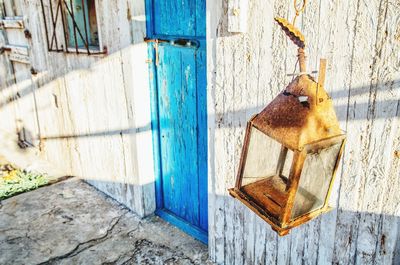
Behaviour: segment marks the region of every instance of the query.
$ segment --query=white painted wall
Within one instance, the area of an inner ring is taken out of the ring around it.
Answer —
[[[228,0],[207,0],[209,142],[209,218],[210,222],[209,245],[211,259],[219,264],[400,264],[400,159],[394,155],[400,148],[400,2],[391,0],[355,1],[309,1],[304,15],[296,21],[307,39],[308,68],[316,71],[319,58],[324,57],[328,59],[326,88],[332,97],[342,128],[346,130],[348,139],[342,162],[338,171],[335,189],[331,202],[335,210],[307,224],[295,229],[287,237],[278,237],[267,224],[240,203],[229,196],[227,189],[234,186],[246,124],[247,120],[270,102],[292,79],[285,75],[294,71],[296,48],[273,21],[274,15],[293,19],[293,0],[249,0],[248,31],[243,34],[228,33]]]
[[[30,46],[32,65],[39,73],[35,76],[30,75],[30,66],[10,62],[5,54],[0,57],[2,65],[0,73],[1,89],[1,100],[0,117],[2,121],[1,134],[11,142],[15,141],[15,127],[16,119],[22,119],[26,124],[38,117],[39,124],[30,124],[29,128],[41,139],[39,148],[29,151],[61,168],[67,174],[79,176],[142,216],[152,213],[155,209],[154,184],[150,111],[150,98],[147,60],[147,46],[143,41],[145,34],[144,1],[97,1],[97,18],[100,30],[101,43],[108,48],[109,54],[105,56],[93,56],[48,52],[40,1],[0,0],[5,3],[7,16],[21,15],[25,16],[26,26],[32,33],[32,39],[16,38],[21,32],[6,30],[1,33],[1,43],[17,41]],[[11,71],[7,67],[15,67],[15,74]],[[17,84],[13,82],[13,76],[17,76]],[[16,99],[9,103],[11,96]],[[35,95],[36,105],[32,103]],[[16,97],[18,92],[22,97]]]

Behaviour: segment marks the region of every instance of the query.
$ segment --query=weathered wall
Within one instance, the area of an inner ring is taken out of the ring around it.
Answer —
[[[3,43],[29,45],[30,49],[31,66],[8,61],[7,54],[1,55],[2,70],[0,74],[2,96],[0,113],[2,121],[1,133],[10,141],[15,142],[16,120],[20,119],[36,138],[37,147],[30,151],[60,167],[68,174],[78,176],[85,179],[98,188],[124,204],[142,216],[152,213],[155,207],[150,118],[150,109],[147,64],[147,47],[143,40],[145,34],[144,1],[96,1],[97,18],[99,26],[101,46],[107,46],[109,54],[105,56],[93,56],[48,52],[40,1],[20,0],[2,0],[5,4],[4,16],[23,15],[27,29],[32,32],[32,40],[27,40],[16,30],[3,30],[0,39]],[[30,75],[30,66],[37,70],[37,75]],[[23,37],[17,38],[17,33]]]
[[[244,34],[227,33],[227,0],[209,0],[207,4],[209,149],[209,224],[209,245],[211,258],[218,263],[233,264],[300,264],[354,264],[381,264],[400,263],[400,159],[393,154],[400,149],[400,50],[400,4],[398,0],[348,1],[309,1],[305,15],[297,21],[308,40],[309,69],[316,69],[319,57],[328,57],[329,65],[326,86],[332,97],[342,128],[348,132],[348,142],[338,174],[332,204],[336,210],[292,231],[291,235],[280,238],[264,222],[227,194],[227,189],[233,186],[239,161],[245,125],[250,116],[260,110],[291,80],[285,75],[293,71],[296,50],[272,20],[275,15],[292,18],[292,1],[250,0],[248,32]],[[32,66],[39,72],[37,76],[30,76],[29,67],[9,62],[5,55],[0,56],[1,108],[1,133],[14,141],[16,120],[20,119],[33,133],[41,138],[41,150],[35,149],[38,155],[49,160],[71,174],[86,178],[94,185],[142,215],[150,213],[154,208],[154,193],[150,125],[148,79],[145,61],[146,45],[142,43],[145,29],[143,1],[97,1],[102,44],[109,48],[109,56],[91,57],[80,55],[47,52],[42,18],[39,11],[40,2],[32,0],[16,0],[14,9],[10,6],[11,0],[1,0],[6,2],[7,16],[24,15],[32,37],[30,42]],[[16,42],[25,41],[18,32],[0,33],[0,45],[7,42],[6,36]]]
[[[265,222],[228,195],[227,190],[234,185],[247,120],[271,101],[292,79],[285,75],[294,71],[296,48],[273,21],[274,16],[293,18],[293,1],[249,0],[248,32],[243,34],[232,34],[227,31],[227,0],[208,0],[207,4],[208,30],[208,66],[209,156],[210,224],[209,241],[210,255],[213,260],[221,264],[400,264],[400,158],[394,155],[400,148],[400,5],[399,0],[347,1],[309,1],[304,15],[298,19],[298,25],[307,38],[308,69],[317,70],[317,63],[320,57],[328,58],[327,90],[331,94],[341,126],[347,133],[348,139],[342,162],[338,171],[335,188],[331,203],[336,209],[307,224],[295,229],[287,237],[278,237]]]

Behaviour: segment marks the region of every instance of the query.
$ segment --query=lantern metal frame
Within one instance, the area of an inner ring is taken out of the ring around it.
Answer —
[[[345,134],[335,136],[305,145],[303,149],[293,149],[280,142],[283,147],[294,152],[294,154],[290,170],[290,174],[288,180],[286,194],[286,203],[282,206],[282,210],[278,218],[268,210],[275,206],[266,200],[264,206],[259,204],[255,199],[242,190],[242,182],[245,164],[249,147],[252,128],[258,129],[253,122],[257,115],[255,115],[247,124],[246,132],[235,187],[228,190],[231,196],[239,200],[265,221],[270,224],[273,229],[281,236],[288,234],[291,229],[302,224],[307,222],[323,213],[330,211],[332,209],[329,205],[329,199],[334,183],[336,172],[344,149],[346,138]],[[312,150],[319,150],[324,149],[341,142],[341,146],[335,164],[326,196],[322,207],[295,218],[291,220],[291,214],[302,171],[303,165],[309,151]],[[265,136],[275,140],[273,137],[264,131],[260,131],[265,134]]]

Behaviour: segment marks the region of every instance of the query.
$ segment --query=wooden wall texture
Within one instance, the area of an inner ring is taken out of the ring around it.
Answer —
[[[232,34],[227,31],[228,0],[209,0],[207,4],[208,30],[208,60],[209,164],[210,220],[209,245],[211,259],[220,264],[400,264],[400,158],[394,154],[400,147],[400,0],[309,1],[305,13],[296,21],[307,39],[308,69],[317,70],[319,57],[328,58],[327,90],[331,94],[342,128],[347,131],[348,140],[341,165],[337,175],[336,184],[331,203],[337,209],[295,230],[285,237],[278,237],[265,222],[228,195],[227,190],[234,185],[247,120],[271,101],[292,79],[285,75],[294,71],[296,48],[274,23],[273,17],[278,16],[293,19],[293,0],[249,0],[248,31],[243,34]]]
[[[29,45],[31,65],[10,62],[6,53],[0,57],[1,69],[0,73],[1,95],[0,115],[3,135],[9,135],[8,140],[15,141],[16,120],[35,136],[37,148],[32,152],[61,168],[68,174],[79,176],[130,208],[142,216],[152,213],[155,207],[154,192],[154,181],[150,118],[150,109],[147,67],[147,46],[143,41],[145,33],[144,3],[140,1],[96,1],[97,17],[99,25],[101,43],[108,48],[109,56],[93,56],[48,52],[40,1],[36,0],[0,0],[1,16],[24,16],[25,26],[32,34],[32,40],[24,39],[23,30],[2,30],[0,36],[0,46],[7,44]],[[30,67],[35,67],[38,75],[31,75]],[[49,0],[44,0],[47,9]]]

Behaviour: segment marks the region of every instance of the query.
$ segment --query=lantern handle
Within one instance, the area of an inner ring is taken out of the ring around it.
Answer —
[[[275,20],[278,24],[284,31],[289,38],[298,46],[298,59],[300,67],[300,72],[306,72],[306,58],[304,49],[305,47],[305,39],[303,34],[292,24],[285,19],[284,18],[276,17]]]
[[[295,11],[295,16],[292,23],[289,23],[286,19],[278,17],[275,18],[275,20],[282,28],[285,32],[296,45],[301,48],[304,48],[305,44],[305,42],[303,34],[295,27],[295,23],[297,18],[300,14],[304,12],[307,2],[307,0],[302,0],[303,4],[300,6],[297,5],[298,0],[294,0],[293,4]]]
[[[293,42],[296,45],[300,48],[305,48],[305,39],[303,34],[292,24],[285,19],[284,18],[276,17],[275,16],[275,20],[282,29],[286,34]]]

